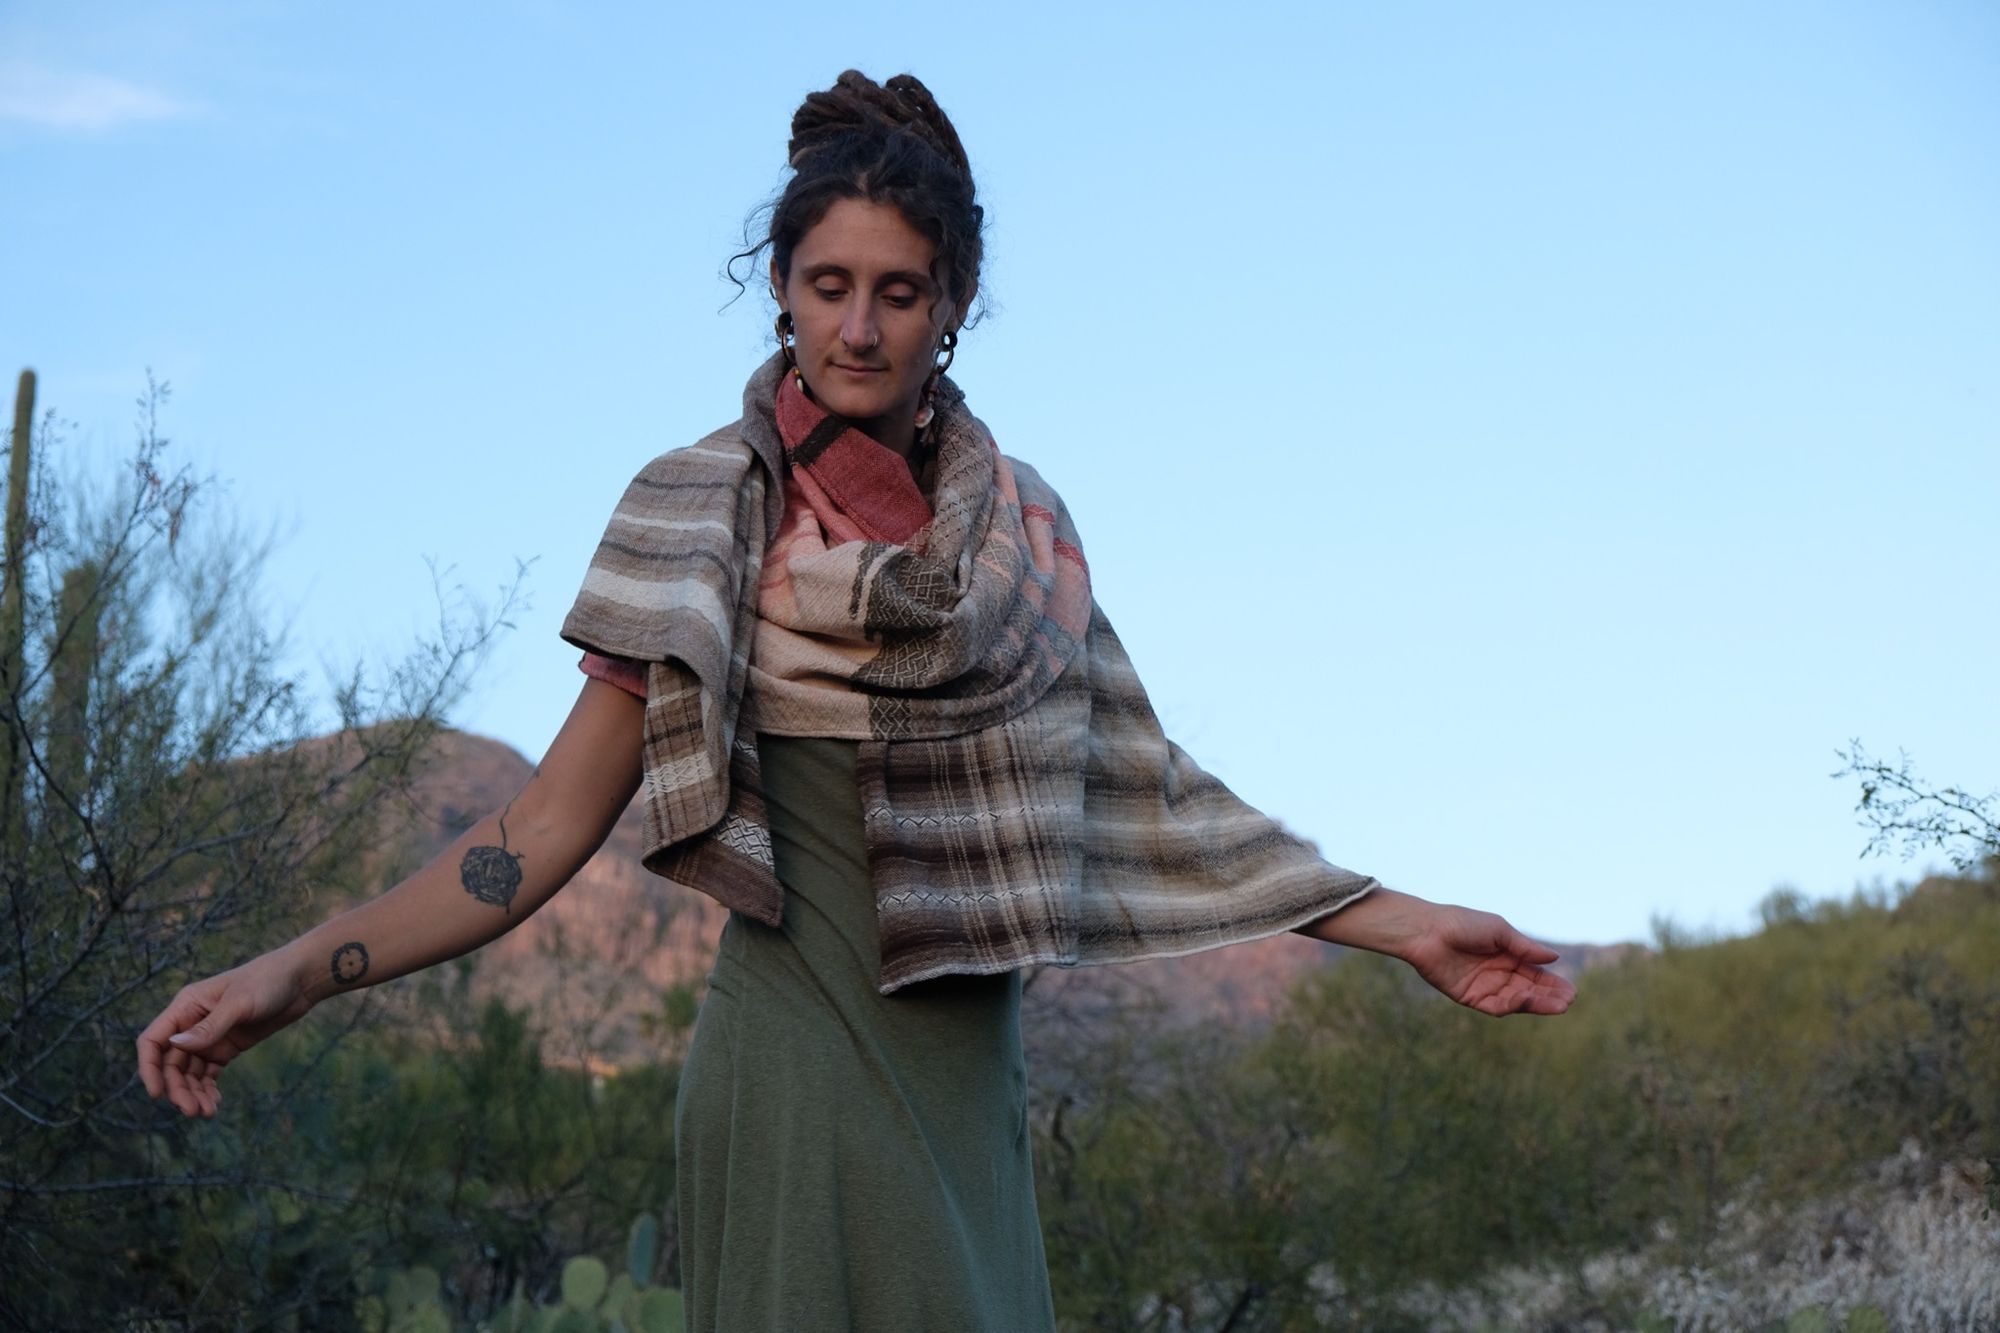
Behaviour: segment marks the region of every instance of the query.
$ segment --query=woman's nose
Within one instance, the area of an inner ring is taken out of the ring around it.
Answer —
[[[867,304],[863,302],[855,302],[842,322],[841,335],[844,342],[852,349],[858,351],[870,351],[880,339]]]

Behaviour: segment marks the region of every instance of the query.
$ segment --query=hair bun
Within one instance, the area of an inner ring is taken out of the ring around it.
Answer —
[[[956,131],[926,86],[910,73],[894,75],[885,86],[850,68],[839,75],[833,88],[809,94],[793,116],[787,157],[793,168],[844,135],[908,131],[925,141],[970,180],[970,165]]]

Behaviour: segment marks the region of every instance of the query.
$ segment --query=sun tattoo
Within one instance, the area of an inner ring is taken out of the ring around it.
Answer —
[[[338,985],[351,985],[357,983],[366,975],[370,964],[368,952],[362,942],[354,941],[339,946],[333,953],[331,965],[333,978]]]
[[[502,907],[510,913],[512,900],[524,879],[519,864],[524,854],[510,852],[506,845],[505,816],[511,809],[511,801],[499,816],[500,846],[483,845],[470,848],[461,861],[461,881],[464,888],[477,900]]]

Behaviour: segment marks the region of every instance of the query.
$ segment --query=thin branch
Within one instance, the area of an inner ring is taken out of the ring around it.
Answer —
[[[1854,809],[1871,832],[1862,856],[1897,848],[1906,859],[1927,848],[1943,849],[1961,873],[1972,870],[1981,860],[2000,855],[2000,791],[1977,796],[1956,787],[1935,788],[1913,775],[1909,754],[1901,753],[1894,764],[1870,756],[1857,739],[1838,754],[1845,765],[1832,776],[1858,778],[1861,790]]]
[[[0,1192],[31,1197],[59,1197],[95,1194],[124,1190],[144,1190],[225,1188],[229,1189],[262,1188],[274,1190],[293,1197],[350,1206],[362,1197],[310,1189],[282,1179],[224,1173],[196,1174],[190,1173],[178,1177],[142,1176],[57,1184],[38,1184],[0,1179]]]

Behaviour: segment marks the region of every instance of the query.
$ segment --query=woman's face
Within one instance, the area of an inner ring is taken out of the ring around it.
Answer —
[[[929,274],[934,246],[894,206],[842,198],[801,239],[793,251],[789,279],[781,281],[773,263],[772,280],[781,309],[792,313],[796,362],[815,400],[829,411],[849,419],[875,439],[907,456],[914,436],[914,416],[944,331],[958,325],[958,312]]]

